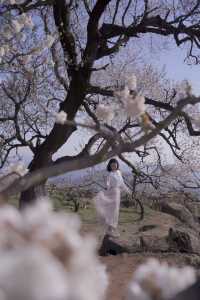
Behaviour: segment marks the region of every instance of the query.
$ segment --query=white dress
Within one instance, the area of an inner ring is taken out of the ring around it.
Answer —
[[[97,213],[97,215],[101,223],[104,225],[110,226],[114,228],[117,228],[119,215],[120,203],[120,193],[122,188],[124,190],[129,193],[131,192],[125,184],[122,176],[120,170],[115,170],[117,171],[113,171],[109,172],[107,179],[106,186],[107,184],[107,189],[106,191],[102,191],[97,194],[95,198],[95,205]]]

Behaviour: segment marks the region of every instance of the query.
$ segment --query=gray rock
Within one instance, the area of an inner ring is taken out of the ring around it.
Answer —
[[[105,235],[103,239],[102,243],[99,250],[99,255],[101,256],[114,255],[118,255],[124,253],[129,253],[130,251],[126,245],[124,241],[122,241],[117,238],[113,238],[108,235]]]
[[[170,227],[169,232],[167,239],[169,246],[169,250],[172,251],[186,253],[193,253],[200,254],[200,241],[199,237],[195,234],[191,233],[191,231],[179,230],[172,228],[171,229]]]
[[[172,215],[179,219],[179,220],[187,225],[191,228],[196,229],[198,228],[198,224],[195,220],[193,215],[186,207],[181,204],[173,202],[168,203],[163,201],[160,204],[160,210],[165,213]]]

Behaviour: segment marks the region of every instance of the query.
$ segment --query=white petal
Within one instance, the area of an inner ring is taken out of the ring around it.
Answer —
[[[3,46],[1,47],[0,48],[0,57],[3,57],[5,54],[5,50]]]
[[[126,297],[126,300],[152,300],[150,296],[140,287],[140,285],[134,282],[133,283],[129,285]]]
[[[51,35],[47,35],[46,39],[47,47],[50,48],[51,48],[55,40],[55,38]]]
[[[0,285],[6,296],[6,299],[13,300],[27,299],[32,300],[62,300],[67,299],[68,292],[67,279],[66,273],[59,262],[57,261],[49,254],[42,249],[31,244],[29,247],[0,253]]]
[[[104,104],[99,104],[96,110],[96,114],[97,118],[106,122],[111,122],[114,117],[114,112],[112,107],[108,105],[109,106],[102,105]]]
[[[63,124],[62,125],[66,123],[67,119],[67,115],[64,111],[60,111],[60,112],[56,114],[56,118],[55,122],[59,124]]]
[[[133,74],[129,76],[126,81],[126,84],[129,90],[133,90],[135,91],[137,87],[137,79],[135,75]]]
[[[24,26],[24,25],[20,23],[16,20],[12,20],[12,24],[16,33],[19,33],[22,29]]]

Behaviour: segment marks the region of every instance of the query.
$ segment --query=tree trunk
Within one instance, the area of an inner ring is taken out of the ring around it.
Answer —
[[[36,151],[35,155],[29,166],[29,171],[31,172],[43,167],[50,165],[52,162],[52,158],[53,154],[57,152],[60,147],[66,143],[69,138],[76,129],[74,126],[68,125],[61,125],[55,123],[50,133],[44,142],[40,145]],[[83,103],[86,95],[90,76],[90,72],[86,70],[80,68],[78,71],[74,71],[72,80],[70,84],[69,91],[65,100],[60,104],[60,109],[66,112],[69,120],[73,120],[78,110]],[[22,209],[28,205],[34,203],[37,197],[45,194],[45,188],[44,190],[45,181],[40,187],[36,189],[35,187],[29,189],[23,192],[20,197],[19,206]]]
[[[19,209],[22,210],[26,208],[28,206],[35,203],[35,199],[40,199],[38,198],[46,196],[45,183],[42,184],[36,187],[28,189],[27,191],[21,193],[21,194],[19,202]]]

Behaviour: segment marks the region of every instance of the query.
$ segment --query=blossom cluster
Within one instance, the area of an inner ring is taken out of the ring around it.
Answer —
[[[108,280],[104,265],[100,263],[96,254],[96,242],[94,238],[90,236],[83,236],[79,233],[80,227],[80,222],[78,217],[62,213],[53,212],[50,203],[47,198],[38,199],[37,204],[20,212],[14,207],[6,205],[0,209],[0,298],[7,300],[23,300],[27,299],[36,300],[65,300],[69,299],[84,300],[100,300],[104,298]]]
[[[6,23],[1,26],[1,35],[2,39],[0,49],[0,63],[1,63],[5,55],[9,54],[10,46],[13,37],[17,35],[18,37],[18,34],[24,43],[26,39],[26,35],[22,32],[26,28],[32,30],[34,29],[35,25],[31,16],[27,13],[23,13],[19,15],[11,18],[10,16],[7,21]],[[52,34],[47,34],[45,40],[40,44],[42,45],[37,46],[31,50],[31,53],[39,52],[47,48],[51,48],[53,44],[55,41],[55,36],[51,35]],[[22,59],[21,61],[25,64],[30,60],[31,56],[30,52],[28,55],[23,54]],[[16,4],[16,0],[8,0],[9,4],[13,5]]]
[[[63,111],[61,110],[60,112],[55,114],[55,122],[59,124],[64,125],[66,123],[67,119],[67,114]]]
[[[196,275],[195,271],[192,267],[186,266],[188,267],[179,268],[170,266],[165,262],[161,263],[157,260],[152,258],[145,263],[139,266],[135,272],[132,280],[129,286],[127,296],[127,300],[152,300],[157,299],[162,300],[169,299],[188,287],[193,284],[196,280]]]
[[[1,26],[1,37],[3,38],[1,47],[0,48],[0,61],[9,51],[9,43],[15,34],[20,34],[23,30],[24,28],[28,28],[32,30],[34,28],[34,24],[31,16],[27,14],[23,13],[20,16],[14,17],[8,19],[8,22]],[[11,1],[11,4],[13,4],[14,0]]]
[[[108,286],[108,276],[104,265],[99,261],[96,251],[96,240],[92,236],[80,234],[80,220],[76,215],[66,214],[62,212],[54,212],[48,198],[41,198],[33,205],[20,212],[12,206],[7,205],[1,206],[0,211],[0,299],[5,300],[67,300],[71,299],[82,300],[104,300]],[[196,280],[196,274],[193,268],[189,267],[179,268],[171,267],[166,263],[160,263],[155,259],[151,259],[138,267],[135,272],[133,278],[128,287],[126,298],[128,300],[151,300],[156,299],[163,300],[168,299],[193,284]]]
[[[137,85],[137,80],[136,76],[133,74],[127,78],[124,88],[122,90],[114,92],[114,96],[119,99],[125,112],[127,116],[128,117],[132,118],[136,118],[141,115],[144,114],[145,110],[145,100],[144,96],[139,95],[136,91]],[[111,122],[115,115],[115,107],[112,105],[105,105],[101,104],[97,107],[96,112],[97,118],[106,122]],[[118,109],[117,106],[116,109]]]

